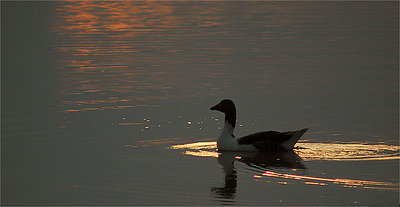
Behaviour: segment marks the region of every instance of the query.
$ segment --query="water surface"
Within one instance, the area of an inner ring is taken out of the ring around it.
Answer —
[[[55,2],[2,2],[2,54],[2,128],[1,132],[2,170],[2,205],[373,205],[399,205],[398,78],[398,2],[245,2],[83,1],[59,1]],[[208,109],[224,98],[234,99],[238,110],[237,136],[264,130],[286,131],[308,127],[308,131],[292,154],[263,154],[216,152],[215,141],[223,122],[223,116]]]

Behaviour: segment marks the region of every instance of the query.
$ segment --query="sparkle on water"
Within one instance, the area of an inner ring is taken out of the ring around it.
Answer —
[[[380,144],[378,145],[343,143],[298,143],[294,151],[305,161],[319,160],[336,161],[354,161],[377,160],[399,159],[400,147],[398,146]],[[383,182],[377,181],[364,180],[341,178],[330,178],[310,176],[275,172],[270,169],[266,169],[261,173],[255,173],[252,178],[259,179],[268,177],[272,177],[287,180],[295,180],[304,182],[307,185],[315,185],[324,186],[333,184],[342,186],[346,188],[355,188],[374,189],[394,191],[398,191],[398,183]],[[210,142],[199,142],[175,145],[168,147],[171,149],[178,150],[182,150],[184,155],[187,155],[201,157],[214,157],[218,158],[220,154],[217,150],[215,141]],[[236,155],[235,159],[240,161],[242,157]],[[284,181],[278,183],[286,185],[289,183]]]
[[[380,160],[399,159],[400,150],[399,146],[379,144],[379,145],[344,143],[298,143],[294,150],[304,161],[313,160],[338,160],[343,161]],[[218,157],[218,153],[216,149],[216,141],[210,142],[198,142],[171,146],[170,149],[179,149],[184,150],[182,154],[203,157]]]

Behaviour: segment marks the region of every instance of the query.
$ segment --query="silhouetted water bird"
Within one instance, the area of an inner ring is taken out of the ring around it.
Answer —
[[[210,108],[210,110],[214,110],[222,112],[225,114],[225,122],[224,127],[217,141],[217,147],[219,150],[242,151],[267,151],[288,150],[292,150],[294,146],[303,134],[308,130],[307,128],[300,130],[284,132],[269,131],[265,131],[252,134],[239,138],[235,138],[233,133],[236,123],[236,110],[235,105],[232,100],[225,99],[216,105]]]

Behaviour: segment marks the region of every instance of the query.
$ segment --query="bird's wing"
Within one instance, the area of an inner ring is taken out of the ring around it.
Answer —
[[[262,131],[264,132],[260,132],[241,137],[237,139],[239,144],[251,144],[257,146],[262,144],[263,145],[268,144],[277,145],[288,140],[293,136],[292,132],[286,132],[266,131]]]

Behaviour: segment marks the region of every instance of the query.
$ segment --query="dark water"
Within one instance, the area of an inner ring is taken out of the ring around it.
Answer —
[[[1,2],[1,152],[1,191],[2,205],[364,205],[399,205],[399,179],[398,52],[398,2],[178,2],[151,1],[59,2]],[[208,110],[223,98],[232,98],[238,106],[237,136],[270,129],[282,131],[309,127],[294,154],[264,155],[236,153],[217,153],[214,144],[223,116]]]

